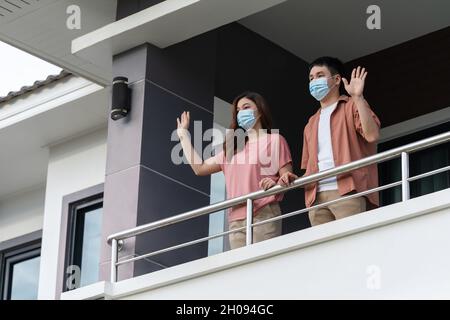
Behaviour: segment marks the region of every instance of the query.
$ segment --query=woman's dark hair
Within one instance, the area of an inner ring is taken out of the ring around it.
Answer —
[[[256,92],[246,91],[237,96],[233,101],[232,106],[232,118],[231,123],[229,129],[231,129],[228,134],[223,145],[224,154],[227,155],[227,150],[231,143],[233,143],[233,154],[236,154],[238,150],[238,147],[246,144],[249,136],[245,135],[245,144],[238,143],[238,137],[234,134],[235,130],[240,128],[238,124],[237,117],[238,112],[237,108],[238,104],[241,99],[246,98],[254,102],[257,108],[260,119],[262,129],[266,129],[269,134],[272,127],[272,118],[267,101],[265,100],[263,96]]]

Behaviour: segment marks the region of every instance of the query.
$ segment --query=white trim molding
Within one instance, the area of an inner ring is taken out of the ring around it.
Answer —
[[[450,107],[448,107],[443,109],[433,112],[408,120],[380,129],[381,136],[378,143],[381,143],[397,138],[441,124],[450,121]]]
[[[96,65],[106,58],[125,51],[147,42],[159,47],[164,48],[191,38],[198,35],[269,8],[287,0],[175,0],[166,0],[157,4],[95,30],[72,40],[71,53],[91,62]]]
[[[5,103],[0,110],[0,130],[37,115],[59,107],[67,103],[101,90],[105,88],[101,86],[83,78],[71,75],[67,78],[38,89],[32,92],[25,94],[24,97],[19,97]]]

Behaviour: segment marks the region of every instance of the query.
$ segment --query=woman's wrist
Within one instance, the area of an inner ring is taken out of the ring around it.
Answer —
[[[188,130],[186,129],[178,129],[178,136],[180,140],[180,141],[185,139],[188,135]]]

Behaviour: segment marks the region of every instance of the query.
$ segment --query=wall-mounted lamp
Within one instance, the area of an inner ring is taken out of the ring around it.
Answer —
[[[128,78],[119,76],[113,79],[112,88],[112,103],[110,115],[112,120],[118,120],[124,117],[126,117],[130,110],[131,100],[131,91],[128,86]]]

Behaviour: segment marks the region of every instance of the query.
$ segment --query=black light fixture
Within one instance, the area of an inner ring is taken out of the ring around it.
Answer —
[[[112,103],[110,115],[112,120],[118,120],[124,117],[126,117],[130,110],[130,103],[131,91],[128,86],[128,78],[120,76],[113,79],[112,88]]]

